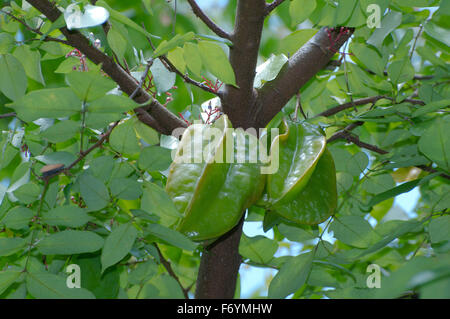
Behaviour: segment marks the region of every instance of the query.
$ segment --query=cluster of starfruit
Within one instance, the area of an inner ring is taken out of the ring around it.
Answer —
[[[326,139],[320,129],[306,122],[302,123],[285,120],[280,124],[277,136],[271,135],[269,143],[259,143],[264,134],[259,137],[241,129],[232,130],[230,121],[224,114],[213,125],[195,124],[188,127],[182,137],[171,165],[165,189],[182,215],[177,225],[177,230],[185,234],[193,240],[200,241],[214,239],[228,232],[238,223],[246,209],[253,205],[264,207],[267,213],[284,218],[297,224],[317,224],[322,222],[334,213],[337,201],[336,176],[333,158],[326,148]],[[278,169],[269,173],[265,172],[263,168],[275,161]],[[259,149],[267,146],[268,159],[254,154],[265,154]]]

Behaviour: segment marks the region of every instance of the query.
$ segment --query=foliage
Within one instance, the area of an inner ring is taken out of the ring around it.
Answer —
[[[450,186],[449,93],[449,1],[440,0],[372,0],[356,1],[294,0],[281,2],[266,19],[260,46],[255,87],[259,89],[282,73],[290,57],[324,26],[339,32],[341,26],[355,28],[351,40],[334,55],[332,61],[302,87],[266,127],[283,127],[286,118],[323,128],[328,143],[313,151],[324,155],[315,164],[322,169],[305,173],[305,189],[293,207],[281,202],[278,206],[252,205],[245,214],[245,224],[258,223],[274,236],[243,234],[238,251],[246,265],[278,270],[274,278],[253,296],[267,293],[270,298],[396,298],[401,297],[450,298],[450,218],[448,214]],[[137,110],[145,105],[120,90],[117,83],[81,51],[69,46],[60,29],[66,24],[63,17],[52,22],[26,1],[2,1],[0,19],[0,298],[183,298],[194,293],[201,254],[205,247],[185,234],[205,209],[201,206],[224,196],[208,189],[191,209],[194,220],[184,229],[175,227],[185,212],[173,194],[198,191],[184,188],[185,182],[168,180],[171,155],[179,140],[145,124]],[[96,3],[109,11],[108,29],[95,23],[79,30],[93,46],[113,59],[157,102],[189,124],[200,119],[210,125],[220,113],[221,83],[228,88],[238,88],[237,73],[228,59],[231,39],[217,37],[193,15],[186,1],[179,1],[175,12],[174,1],[110,1]],[[314,220],[315,225],[300,224],[288,212],[302,210],[313,197],[318,203],[325,183],[332,185],[336,177],[337,199],[335,214]],[[207,7],[217,22],[231,30],[238,1],[229,0]],[[421,196],[411,212],[403,212],[396,197],[415,188]],[[66,287],[67,265],[78,264],[82,272],[81,290]],[[373,263],[382,268],[380,290],[367,287],[367,267]],[[245,190],[231,198],[234,204],[242,204],[258,188],[256,179],[241,186]],[[381,28],[368,28],[368,4],[381,6]],[[214,214],[208,221],[214,237],[223,233],[223,225]],[[289,179],[289,166],[273,179]],[[65,9],[71,1],[56,0],[57,5]],[[324,164],[334,160],[336,173]],[[231,203],[214,202],[222,209]],[[268,195],[281,198],[280,191]]]

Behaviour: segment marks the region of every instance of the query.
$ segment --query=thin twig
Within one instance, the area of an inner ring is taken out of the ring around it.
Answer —
[[[113,130],[119,123],[119,121],[116,121],[108,130],[105,134],[103,134],[101,138],[93,145],[85,151],[80,152],[80,154],[78,158],[66,168],[65,167],[65,171],[69,171],[72,168],[84,158],[91,152],[95,149],[101,146],[105,140],[109,137]]]
[[[429,80],[433,78],[435,76],[431,75],[423,75],[417,74],[419,75],[414,75],[413,80]],[[365,69],[366,72],[372,75],[375,75],[376,73],[368,69]],[[386,71],[385,71],[382,73],[386,76],[388,76],[388,72]]]
[[[274,9],[284,2],[284,0],[275,0],[269,4],[267,4],[265,10],[265,14],[266,16],[270,14]]]
[[[12,117],[15,117],[17,114],[15,112],[11,112],[11,113],[0,114],[0,119]]]
[[[296,104],[294,116],[294,120],[297,120],[298,118],[298,111],[300,110],[301,113],[305,120],[307,117],[302,107],[300,99],[300,95],[298,92],[296,95]]]
[[[412,56],[415,50],[417,42],[422,32],[424,26],[425,25],[421,24],[417,35],[416,35],[410,54],[410,59],[412,59]]]
[[[370,144],[360,141],[359,137],[351,133],[353,129],[364,124],[365,123],[360,121],[349,124],[347,127],[331,136],[327,141],[328,144],[336,140],[343,139],[354,144],[358,146],[372,151],[382,155],[388,154],[389,152],[374,145]],[[430,173],[435,173],[439,172],[439,171],[428,166],[424,165],[415,166],[421,169]],[[450,175],[444,173],[440,173],[440,176],[446,179],[450,180]]]
[[[329,140],[329,142],[332,141],[339,139],[343,139],[354,144],[358,146],[372,151],[383,155],[388,153],[388,151],[382,149],[374,145],[366,143],[361,141],[358,136],[352,134],[344,130],[339,132],[332,136]]]
[[[217,92],[212,89],[206,85],[191,78],[188,75],[184,74],[174,66],[166,56],[167,55],[162,55],[158,57],[163,63],[166,68],[170,71],[175,73],[182,77],[185,82],[193,85],[196,86],[205,91],[216,95],[220,97],[222,97],[222,93]],[[155,50],[155,47],[152,41],[149,37],[146,37],[153,51]],[[145,25],[142,24],[142,26],[145,30]]]
[[[337,106],[331,108],[323,112],[319,113],[316,117],[324,116],[325,117],[331,116],[349,108],[356,106],[364,105],[370,103],[376,103],[378,100],[385,99],[393,101],[394,99],[388,96],[382,95],[378,96],[376,96],[354,100],[350,102],[347,102]],[[401,102],[405,102],[410,103],[416,105],[425,105],[425,102],[424,102],[420,100],[410,99],[406,99]]]
[[[148,74],[151,67],[153,63],[153,59],[150,59],[147,63],[146,68],[143,74],[137,87],[136,88],[129,97],[132,99],[133,99],[138,92],[142,87]]]
[[[218,36],[229,40],[232,41],[232,37],[227,32],[222,29],[211,20],[201,9],[198,5],[195,0],[187,0],[191,7],[195,15],[199,18],[207,25],[209,29],[218,35]]]
[[[186,299],[189,299],[188,291],[190,288],[189,286],[189,289],[185,289],[182,285],[178,277],[173,270],[173,269],[169,261],[165,259],[157,244],[155,243],[153,244],[157,251],[161,262],[171,277],[175,279],[181,288]]]
[[[45,37],[38,40],[45,41],[50,41],[62,43],[68,45],[70,45],[68,41],[48,36],[47,36],[41,32],[39,28],[34,28],[30,26],[23,20],[6,11],[2,10],[0,10],[0,12],[5,14],[7,15],[16,21],[22,24],[27,29],[32,32],[41,36]]]
[[[184,74],[175,67],[165,55],[161,55],[163,56],[159,56],[160,59],[169,71],[174,72],[180,76],[181,77],[182,77],[185,82],[196,86],[202,89],[203,90],[216,95],[220,97],[222,96],[222,93],[218,92],[215,91],[206,85],[200,82],[194,80],[185,74]]]

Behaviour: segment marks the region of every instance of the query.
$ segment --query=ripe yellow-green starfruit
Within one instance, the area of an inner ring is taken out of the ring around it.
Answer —
[[[231,134],[231,125],[227,117],[223,114],[213,125],[195,124],[188,127],[183,135],[170,168],[166,186],[166,190],[178,210],[183,216],[177,226],[177,230],[185,234],[193,240],[201,241],[216,238],[229,231],[238,223],[246,209],[260,198],[265,184],[265,176],[261,174],[259,164],[246,162],[242,157],[243,152],[248,155],[250,148],[258,142],[256,137],[241,130],[234,130]]]

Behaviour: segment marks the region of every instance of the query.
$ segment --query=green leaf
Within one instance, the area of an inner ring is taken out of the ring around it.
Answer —
[[[70,88],[52,88],[48,89],[36,90],[29,93],[8,106],[13,108],[17,113],[19,118],[27,122],[31,122],[40,118],[55,118],[68,117],[81,111],[81,102]]]
[[[24,68],[26,75],[30,78],[44,85],[45,85],[45,81],[41,69],[41,56],[38,50],[31,50],[29,46],[25,45],[21,45],[15,49],[13,54],[22,64]]]
[[[203,62],[209,72],[210,72],[215,76],[221,81],[227,84],[236,85],[235,75],[232,67],[225,53],[221,47],[217,44],[213,42],[207,41],[200,41],[198,45]]]
[[[154,82],[158,93],[159,94],[163,93],[169,90],[174,86],[176,78],[176,74],[168,70],[163,63],[159,59],[155,59],[150,69],[151,73],[152,73]]]
[[[16,229],[21,229],[27,227],[31,220],[34,215],[34,212],[28,208],[20,206],[19,206],[12,208],[0,222],[6,226],[7,228]]]
[[[409,59],[410,58],[403,58],[405,59],[395,61],[391,63],[388,67],[387,72],[389,77],[394,84],[398,84],[401,83],[406,82],[413,79],[414,77],[415,71]]]
[[[27,89],[27,79],[26,74],[24,68],[19,60],[10,54],[2,54],[0,57],[0,90],[5,96],[11,100],[15,101],[24,96]]]
[[[376,290],[376,298],[388,299],[389,298],[396,298],[408,291],[415,290],[421,287],[426,287],[429,283],[447,278],[450,274],[448,265],[450,260],[449,260],[448,254],[441,257],[433,257],[429,258],[422,256],[416,256],[391,273],[388,280],[381,281],[381,288]]]
[[[317,30],[313,29],[302,29],[291,33],[287,36],[280,40],[279,45],[277,50],[277,54],[283,54],[292,56],[295,52],[299,49],[317,33]]]
[[[27,241],[25,239],[21,238],[6,238],[0,237],[0,256],[4,257],[7,256],[14,254],[22,249],[27,245]],[[1,293],[1,278],[0,280],[0,295]]]
[[[91,218],[84,210],[76,206],[70,206],[66,205],[57,207],[47,212],[42,212],[42,222],[49,225],[54,226],[79,227],[84,226]]]
[[[279,271],[272,280],[269,286],[268,297],[272,299],[278,299],[287,297],[290,294],[295,292],[304,285],[311,271],[313,257],[313,253],[306,253],[295,257],[293,257],[284,263]]]
[[[65,277],[52,274],[48,273],[37,273],[27,272],[26,283],[28,292],[34,297],[38,299],[95,299],[94,295],[89,291],[83,288],[68,288],[66,283],[66,279]]]
[[[183,49],[183,56],[186,63],[188,69],[195,75],[199,77],[200,77],[203,63],[200,54],[197,44],[188,42],[184,44]]]
[[[40,252],[45,255],[69,255],[93,252],[97,251],[103,247],[104,241],[102,237],[93,232],[87,231],[69,230],[65,230],[46,237],[39,242],[37,246]]]
[[[385,38],[397,28],[401,24],[402,18],[402,13],[395,11],[391,11],[382,19],[380,28],[376,28],[370,37],[367,41],[367,43],[381,49],[382,44]]]
[[[420,107],[420,108],[413,112],[412,117],[416,117],[421,116],[428,113],[434,112],[447,107],[450,105],[450,99],[445,99],[443,100],[433,101],[425,105]]]
[[[113,25],[108,32],[107,36],[107,40],[109,45],[120,61],[122,61],[124,58],[128,43],[127,39],[126,39]]]
[[[0,32],[0,54],[6,54],[10,52],[14,49],[15,45],[15,40],[13,36],[7,33],[2,32],[1,34]]]
[[[247,258],[254,262],[264,265],[270,262],[278,248],[278,244],[277,242],[266,237],[260,235],[253,237],[249,237],[243,234],[240,241],[239,246],[239,254],[245,258]]]
[[[102,273],[109,267],[117,263],[121,260],[128,254],[132,247],[136,239],[138,234],[136,229],[131,222],[128,223],[119,225],[119,226],[113,229],[106,239],[102,252],[101,257],[102,269]]]
[[[257,67],[256,71],[256,75],[254,81],[254,87],[259,88],[266,82],[273,80],[278,74],[283,66],[289,59],[283,54],[279,55],[273,55],[264,63]]]
[[[292,26],[296,26],[296,25],[301,23],[305,20],[312,14],[316,7],[316,0],[294,0],[290,2],[289,11],[291,18],[291,22]]]
[[[140,169],[151,171],[163,171],[167,169],[172,161],[171,156],[171,150],[157,146],[151,146],[144,148],[140,154],[138,165]]]
[[[376,241],[380,239],[378,235],[374,231],[368,222],[363,218],[359,216],[342,216],[334,220],[329,229],[334,232],[334,236],[339,240],[346,244],[359,248],[367,248]]]
[[[169,60],[175,67],[178,70],[183,74],[185,74],[186,70],[186,63],[184,57],[184,49],[179,47],[177,47],[168,52],[167,57]]]
[[[433,123],[423,134],[418,143],[419,149],[422,153],[446,171],[450,171],[450,137],[448,133],[450,122],[450,117],[449,116],[445,117],[439,117],[435,119]]]
[[[111,180],[109,185],[111,192],[112,196],[122,199],[127,200],[133,200],[138,199],[142,194],[142,190],[141,185],[142,184],[131,178],[115,178]]]
[[[134,155],[140,151],[140,147],[138,143],[137,137],[133,125],[133,120],[126,120],[126,121],[118,125],[112,132],[110,136],[110,144],[113,149],[121,154],[128,155]]]
[[[95,158],[91,161],[89,163],[89,171],[92,175],[100,180],[105,183],[108,183],[111,177],[114,168],[115,162],[114,158],[112,156],[108,155],[103,155],[105,156],[100,156]]]
[[[103,275],[101,272],[101,263],[99,255],[85,254],[83,255],[78,255],[72,263],[79,265],[81,274],[81,287],[89,290],[99,299],[107,299],[118,298],[118,296],[121,280],[119,270],[115,267],[108,269]]]
[[[19,202],[26,204],[30,204],[38,200],[41,193],[41,188],[36,184],[31,182],[23,185],[16,189],[13,193]]]
[[[382,174],[374,176],[369,176],[363,181],[362,186],[368,193],[375,194],[381,193],[395,187],[395,183],[391,175],[389,174]]]
[[[333,25],[346,25],[346,23],[350,18],[353,15],[357,15],[361,12],[357,12],[355,8],[360,1],[354,0],[340,0],[339,3],[335,13]]]
[[[126,112],[138,107],[138,104],[131,99],[127,97],[120,95],[109,94],[89,103],[88,110],[89,113],[97,113],[101,114],[110,113],[112,114]]]
[[[10,270],[6,270],[4,271],[0,271],[0,295],[2,295],[12,284],[18,280],[22,273],[23,272]]]
[[[97,211],[103,208],[108,204],[110,199],[108,191],[104,183],[95,177],[89,174],[82,174],[78,180],[80,187],[80,192],[83,199],[86,204],[89,211]]]
[[[42,132],[42,137],[46,139],[52,143],[58,143],[63,142],[75,136],[80,130],[80,124],[81,123],[69,120],[65,120],[57,123],[51,126],[46,130]]]
[[[40,155],[35,157],[37,160],[42,162],[47,165],[58,164],[63,164],[66,166],[68,166],[76,160],[76,158],[74,154],[67,152],[66,152],[60,151],[62,152],[57,152],[49,153],[45,155]]]
[[[158,273],[158,265],[151,259],[150,259],[146,261],[146,262],[138,264],[139,265],[135,269],[131,271],[128,278],[128,282],[135,285],[139,285],[147,281],[151,278]]]
[[[158,132],[148,126],[140,121],[135,121],[134,126],[135,131],[138,136],[139,137],[144,140],[147,144],[152,145],[160,143],[159,139]]]
[[[450,34],[448,30],[440,27],[436,24],[430,21],[428,21],[425,25],[424,30],[427,34],[438,41],[442,42],[443,43],[448,47],[450,46]]]
[[[158,46],[154,51],[153,58],[163,55],[175,48],[184,44],[185,42],[190,41],[194,39],[195,35],[193,32],[189,32],[185,34],[184,35],[178,34],[168,41],[165,40],[161,42]]]
[[[67,82],[74,92],[76,93],[80,100],[88,102],[102,97],[117,86],[112,80],[103,75],[97,70],[93,70],[86,72],[82,72],[74,71],[66,75]]]
[[[369,160],[367,155],[363,152],[359,152],[355,154],[346,162],[346,168],[347,172],[351,174],[351,175],[358,176],[365,171],[369,163]]]
[[[163,274],[158,276],[153,277],[145,286],[143,290],[142,297],[148,299],[185,299],[184,295],[178,282],[172,277],[167,274]]]
[[[384,70],[386,62],[375,50],[368,46],[364,44],[360,43],[352,43],[351,50],[360,61],[370,70],[381,76],[384,76]]]
[[[310,240],[312,240],[316,238],[312,233],[305,230],[301,228],[294,226],[287,225],[283,223],[282,223],[277,226],[277,227],[280,233],[289,240],[291,241],[300,242],[304,242]]]
[[[144,191],[143,196],[141,202],[141,209],[149,213],[154,214],[160,217],[160,224],[164,226],[171,226],[175,224],[181,216],[170,197],[162,188],[157,185],[153,183],[145,183]]]
[[[188,238],[179,232],[169,228],[163,226],[159,224],[150,224],[145,229],[146,233],[148,233],[172,245],[180,248],[185,250],[192,251],[198,246]]]
[[[76,57],[72,57],[70,56],[66,58],[59,65],[57,69],[53,72],[56,73],[62,73],[64,74],[73,72],[75,70],[80,70],[81,68],[80,60]],[[86,60],[86,65],[87,69],[94,69],[97,67],[94,63],[89,60]]]
[[[432,244],[433,243],[438,243],[446,240],[450,240],[450,232],[449,234],[450,226],[450,216],[446,215],[448,216],[443,216],[432,219],[428,227],[428,230],[430,234]]]
[[[137,31],[143,35],[147,37],[160,38],[149,33],[132,20],[127,17],[123,14],[111,8],[104,0],[99,0],[96,4],[103,7],[107,9],[110,14],[110,16],[112,19],[117,21]]]

